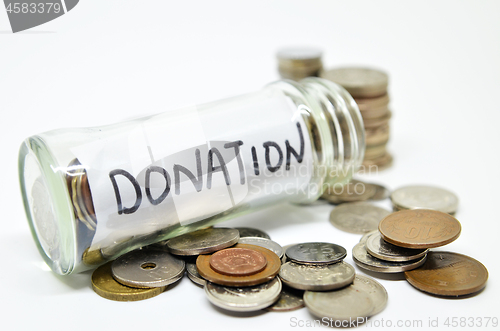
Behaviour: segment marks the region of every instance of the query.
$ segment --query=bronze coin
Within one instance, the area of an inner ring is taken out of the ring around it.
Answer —
[[[451,252],[440,252],[432,251],[427,254],[427,260],[420,268],[405,272],[405,276],[407,280],[411,285],[420,290],[429,293],[444,296],[458,296],[471,294],[479,291],[485,287],[488,277],[488,272],[485,266],[478,261],[470,257],[464,255]]]
[[[267,264],[263,270],[252,275],[240,276],[235,276],[225,275],[218,272],[211,268],[210,263],[211,255],[199,255],[196,261],[198,272],[204,279],[217,284],[236,287],[243,286],[249,286],[261,284],[271,280],[278,274],[281,266],[281,260],[275,253],[265,248],[258,246],[246,244],[238,244],[233,247],[236,248],[242,248],[254,250],[260,252],[266,258]]]
[[[390,243],[401,247],[412,248],[429,248],[443,246],[453,241],[459,237],[461,230],[461,226],[458,220],[449,214],[433,210],[416,209],[414,210],[404,210],[393,213],[385,217],[379,224],[379,230],[383,239]]]
[[[263,254],[255,250],[243,248],[228,248],[217,252],[211,255],[210,262],[212,269],[221,274],[232,276],[243,276],[255,274],[263,270],[267,264],[267,260]]]

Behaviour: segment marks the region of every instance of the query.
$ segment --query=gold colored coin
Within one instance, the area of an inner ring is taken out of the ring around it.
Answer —
[[[92,275],[92,288],[100,296],[110,300],[119,301],[137,301],[147,299],[158,295],[164,291],[165,287],[149,288],[134,288],[122,285],[113,278],[111,268],[111,261],[101,266],[94,271]]]
[[[437,247],[445,245],[455,240],[459,237],[461,230],[461,226],[458,220],[449,214],[433,210],[419,209],[413,210],[404,210],[393,213],[385,217],[379,224],[379,230],[383,239],[388,242],[397,246],[409,248],[421,249]]]
[[[405,272],[405,276],[407,280],[411,285],[420,290],[432,294],[444,296],[457,296],[466,295],[478,292],[485,287],[488,277],[488,272],[485,266],[478,261],[470,257],[460,254],[449,252],[430,251],[427,255],[427,260],[420,268]]]
[[[83,252],[82,256],[82,260],[84,264],[91,266],[96,266],[101,264],[106,261],[106,259],[103,255],[101,249],[97,249],[89,250],[89,248],[88,248]]]
[[[278,274],[281,266],[281,260],[275,253],[265,248],[258,246],[246,244],[238,244],[232,247],[235,248],[242,248],[254,250],[264,255],[266,259],[267,264],[263,270],[255,274],[242,276],[232,276],[219,273],[210,266],[210,260],[212,255],[199,255],[196,261],[196,264],[198,272],[202,277],[210,282],[221,285],[238,287],[241,286],[249,286],[261,284],[271,280]]]

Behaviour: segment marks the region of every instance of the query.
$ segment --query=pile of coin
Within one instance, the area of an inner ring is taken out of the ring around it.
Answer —
[[[390,137],[389,122],[392,114],[389,109],[388,78],[387,74],[379,70],[369,68],[353,67],[342,67],[324,71],[320,75],[320,77],[330,80],[344,87],[351,95],[355,100],[359,107],[363,120],[365,129],[366,147],[364,162],[363,163],[366,167],[375,166],[380,170],[389,167],[392,163],[392,155],[385,149]]]
[[[322,63],[321,59],[322,53],[320,50],[312,48],[285,48],[277,52],[278,66],[278,70],[281,78],[298,81],[304,78],[312,76],[318,76],[322,68]]]
[[[416,269],[425,263],[429,249],[445,245],[457,239],[461,231],[460,222],[448,214],[437,211],[419,209],[421,210],[406,210],[392,213],[384,218],[379,224],[378,229],[363,236],[358,244],[354,247],[352,252],[355,263],[361,268],[376,272],[389,273],[396,273]]]

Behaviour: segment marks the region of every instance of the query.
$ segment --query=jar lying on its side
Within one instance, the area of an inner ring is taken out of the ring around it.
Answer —
[[[362,163],[365,145],[363,123],[356,103],[344,89],[334,83],[318,78],[307,78],[300,82],[280,81],[270,84],[260,91],[233,98],[102,127],[54,130],[27,138],[21,146],[19,157],[19,173],[26,214],[39,251],[53,271],[63,275],[92,268],[133,249],[205,227],[280,202],[307,203],[316,200],[328,185],[346,182]]]

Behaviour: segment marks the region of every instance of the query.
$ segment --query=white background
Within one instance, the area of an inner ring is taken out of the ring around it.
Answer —
[[[106,329],[115,330],[177,330],[181,328],[205,330],[278,330],[291,328],[289,319],[310,320],[314,318],[306,309],[285,313],[231,314],[216,308],[207,301],[203,291],[185,278],[173,289],[153,299],[131,303],[112,302],[97,296],[90,287],[90,272],[62,278],[50,272],[39,257],[25,218],[17,178],[17,151],[22,139],[39,132],[63,127],[100,125],[119,121],[123,119],[209,101],[253,91],[278,78],[274,55],[279,46],[308,45],[323,48],[325,67],[350,64],[380,67],[389,73],[393,113],[390,148],[396,159],[392,168],[368,179],[394,188],[411,183],[439,185],[456,192],[461,201],[457,217],[462,223],[462,237],[443,249],[469,255],[481,261],[489,269],[490,277],[486,289],[475,297],[459,300],[432,297],[413,288],[404,280],[379,279],[389,293],[389,306],[372,321],[423,320],[423,325],[438,316],[441,325],[447,317],[498,317],[498,236],[500,112],[500,2],[496,1],[223,1],[172,1],[84,0],[67,14],[53,21],[22,33],[12,35],[5,10],[0,9],[0,95],[2,159],[1,169],[2,187],[0,194],[3,212],[0,239],[1,282],[0,321],[3,330],[35,328],[39,330],[69,329],[74,330]],[[345,261],[353,263],[350,251],[360,237],[336,229],[327,222],[331,206],[300,207],[278,206],[225,224],[229,226],[245,225],[261,228],[282,245],[308,241],[328,241],[343,245],[350,252]],[[379,204],[389,208],[389,200]]]

